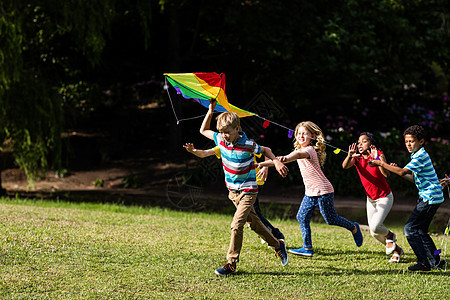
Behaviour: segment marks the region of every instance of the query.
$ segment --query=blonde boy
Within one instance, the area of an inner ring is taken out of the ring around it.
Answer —
[[[248,139],[244,132],[240,131],[240,122],[239,118],[235,113],[227,112],[220,114],[217,118],[217,128],[219,132],[210,131],[210,125],[216,103],[215,100],[210,100],[209,110],[200,128],[200,133],[206,137],[214,141],[217,146],[219,146],[222,157],[222,161],[226,184],[229,191],[229,199],[235,204],[236,209],[231,226],[231,237],[229,249],[227,255],[228,262],[223,266],[215,270],[216,275],[224,276],[234,274],[236,269],[236,264],[239,260],[243,237],[243,230],[245,223],[249,224],[251,229],[257,233],[271,248],[275,249],[276,254],[281,260],[283,266],[288,263],[288,256],[284,241],[276,239],[273,235],[258,217],[253,207],[258,191],[254,160],[254,154],[263,154],[267,157],[272,160],[278,172],[284,177],[287,175],[288,169],[275,157],[270,148],[260,146],[253,141]]]

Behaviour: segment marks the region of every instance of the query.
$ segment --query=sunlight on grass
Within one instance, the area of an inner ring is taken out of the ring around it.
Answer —
[[[433,271],[428,273],[412,273],[407,271],[407,266],[415,262],[415,258],[404,236],[398,233],[398,242],[406,251],[401,264],[389,264],[382,245],[364,232],[365,241],[362,247],[357,249],[349,232],[341,228],[313,223],[314,258],[303,258],[291,255],[289,265],[283,268],[273,252],[258,237],[246,227],[244,234],[244,245],[236,276],[224,278],[216,276],[213,270],[225,262],[229,239],[230,215],[179,212],[156,208],[130,207],[106,204],[79,204],[55,201],[15,200],[1,199],[0,204],[0,265],[1,269],[0,294],[6,299],[44,298],[79,299],[103,298],[180,299],[296,299],[300,298],[329,299],[375,299],[388,298],[413,299],[447,299],[450,292],[448,281],[450,272]],[[285,234],[288,247],[301,247],[301,234],[296,220],[273,220]],[[437,246],[441,243],[443,236],[434,237]],[[402,233],[402,228],[396,226],[395,232]]]

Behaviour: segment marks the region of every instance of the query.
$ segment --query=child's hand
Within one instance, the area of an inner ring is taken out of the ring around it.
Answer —
[[[268,167],[262,167],[256,175],[257,179],[259,179],[263,181],[264,182],[268,181],[267,180],[268,174]]]
[[[378,156],[378,152],[377,148],[373,145],[371,145],[370,148],[371,157],[375,160],[376,160]]]
[[[210,110],[214,111],[215,107],[217,103],[216,99],[211,99],[209,100],[210,104],[209,106]]]
[[[450,178],[446,173],[445,176],[443,179],[440,179],[440,182],[443,188],[450,184]]]
[[[375,167],[380,166],[381,162],[380,160],[369,160],[368,164],[370,165],[368,166]]]
[[[348,152],[348,156],[352,157],[359,156],[357,153],[356,147],[357,149],[357,145],[358,144],[354,143],[350,145],[349,148]]]
[[[391,166],[397,167],[399,166],[395,163],[390,163]]]
[[[184,145],[183,146],[188,152],[193,153],[195,149],[193,144],[191,143],[187,143]]]
[[[289,170],[288,170],[287,166],[286,166],[281,162],[277,159],[276,158],[273,162],[275,166],[276,169],[282,177],[286,177],[288,173]]]
[[[287,160],[286,156],[278,156],[277,159],[281,162],[285,162]]]

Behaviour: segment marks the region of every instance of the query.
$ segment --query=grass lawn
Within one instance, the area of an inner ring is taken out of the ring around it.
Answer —
[[[193,299],[449,299],[450,291],[449,277],[450,271],[433,271],[425,273],[411,273],[406,268],[415,262],[415,257],[402,232],[401,226],[392,227],[406,252],[400,264],[389,264],[382,245],[366,232],[363,247],[357,248],[354,244],[351,234],[344,229],[317,223],[312,224],[315,253],[313,258],[304,258],[292,255],[287,266],[283,268],[271,249],[261,243],[260,239],[246,227],[244,233],[244,244],[236,275],[224,278],[215,275],[213,270],[225,262],[229,239],[229,225],[233,216],[216,214],[178,212],[156,208],[129,207],[104,204],[76,204],[63,202],[0,199],[0,299],[7,299]],[[301,234],[296,220],[276,220],[272,220],[285,234],[288,247],[295,248],[301,246]],[[433,237],[439,249],[444,236],[440,235]]]

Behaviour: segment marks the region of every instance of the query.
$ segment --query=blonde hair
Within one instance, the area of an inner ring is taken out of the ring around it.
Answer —
[[[295,129],[295,136],[296,137],[301,126],[306,129],[312,134],[310,144],[316,151],[321,168],[323,167],[326,158],[326,154],[325,150],[326,146],[324,137],[321,129],[314,123],[310,121],[305,121],[298,124]],[[295,149],[297,150],[301,148],[301,146],[296,138],[295,138],[294,145]],[[315,138],[313,137],[315,134]]]
[[[230,127],[234,129],[240,126],[240,120],[237,114],[233,112],[222,112],[216,119],[217,121],[216,126],[218,131],[220,132],[225,129]]]

